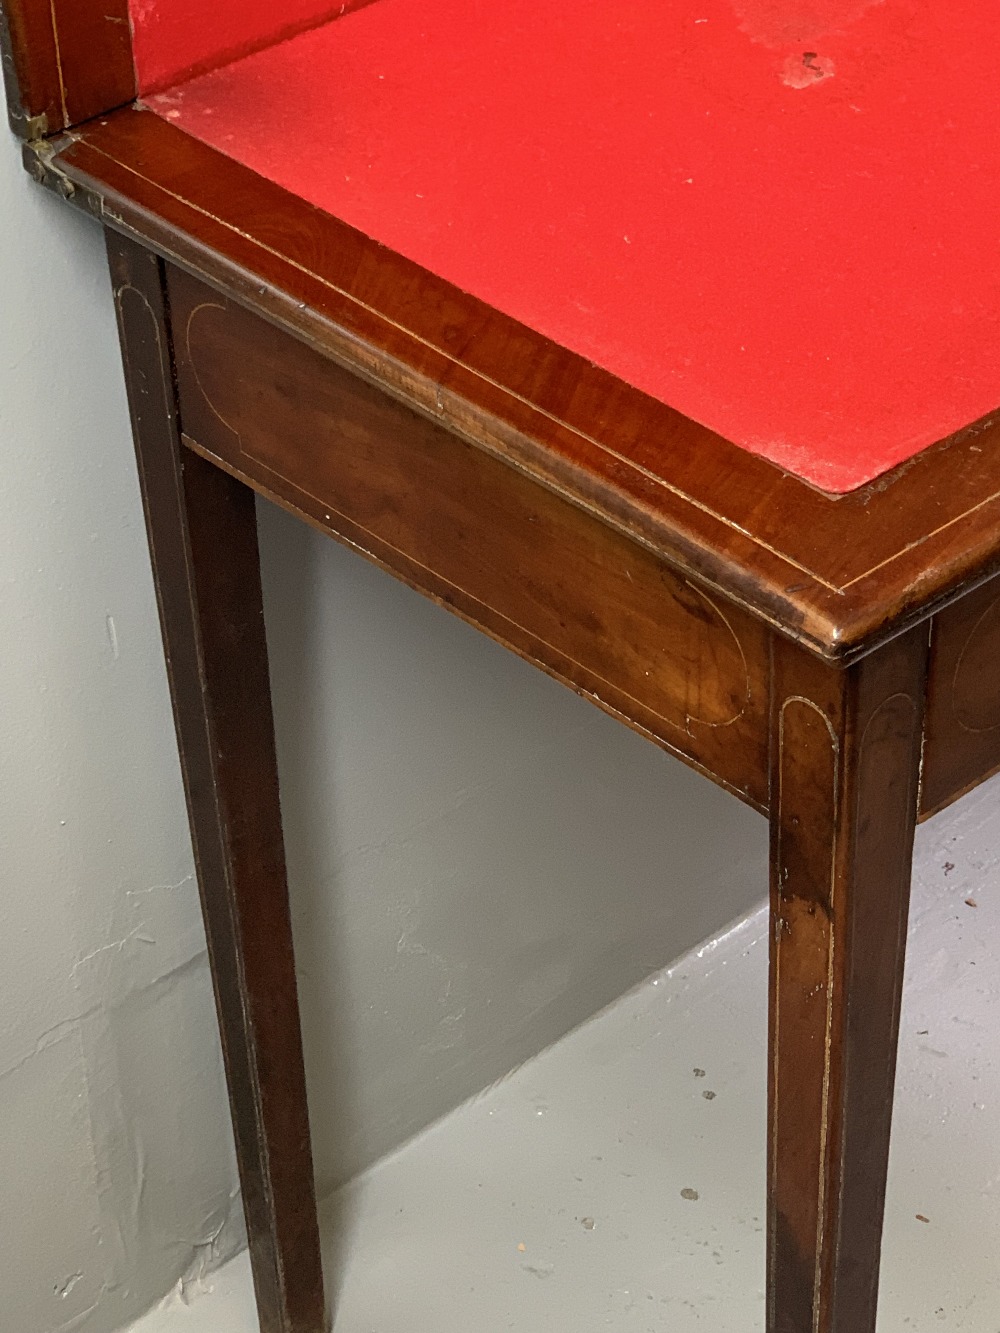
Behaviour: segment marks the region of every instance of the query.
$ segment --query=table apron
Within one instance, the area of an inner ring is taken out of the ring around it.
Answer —
[[[304,343],[177,269],[169,270],[169,288],[179,406],[185,442],[265,494],[362,552],[763,810],[767,803],[770,628],[741,608],[676,571],[639,542],[343,369]]]

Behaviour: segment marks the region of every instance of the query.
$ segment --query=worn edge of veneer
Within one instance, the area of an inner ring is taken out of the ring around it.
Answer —
[[[137,85],[132,56],[131,27],[127,0],[0,0],[0,57],[3,65],[9,121],[15,133],[29,141],[41,139],[130,103],[136,97]]]
[[[932,623],[927,706],[923,752],[921,818],[929,818],[1000,770],[1000,674],[995,667],[1000,658],[1000,579],[993,579],[935,617]]]
[[[139,107],[134,107],[50,145],[27,145],[26,162],[33,175],[113,227],[139,239],[190,272],[453,432],[526,473],[828,660],[848,664],[927,617],[1000,569],[1000,422],[975,423],[865,487],[842,497],[829,496],[705,430],[408,262]],[[693,446],[715,463],[709,483],[719,495],[718,507],[664,480],[500,381],[476,370],[349,290],[327,281],[293,256],[289,238],[304,246],[300,224],[327,229],[359,251],[352,261],[367,282],[385,266],[419,284],[429,303],[457,306],[501,333],[547,352],[572,386],[579,377],[619,393],[686,438],[671,440],[670,466]],[[200,203],[225,182],[227,197],[265,203],[266,239]],[[827,577],[786,553],[791,545],[806,550],[824,521],[828,548],[815,554]],[[734,498],[754,497],[743,525],[722,513]],[[905,507],[906,528],[889,547],[884,536]],[[837,585],[837,563],[845,561],[850,578]],[[867,549],[872,567],[850,566]],[[798,504],[798,522],[787,511]]]
[[[922,805],[918,815],[918,822],[923,823],[941,813],[988,781],[1000,774],[1000,762],[993,768],[982,772],[960,787],[948,792],[933,804]]]

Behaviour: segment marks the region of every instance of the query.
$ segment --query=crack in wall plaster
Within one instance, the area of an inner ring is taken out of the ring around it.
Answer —
[[[71,974],[75,979],[81,967],[103,954],[114,951],[121,952],[131,939],[136,939],[151,945],[157,941],[140,933],[143,927],[139,926],[131,930],[122,938],[101,946],[80,958],[74,963]]]
[[[175,883],[154,885],[140,889],[128,890],[125,896],[129,899],[133,899],[159,893],[174,893],[194,883],[194,873],[189,873]]]
[[[76,1033],[82,1014],[60,1021],[44,1031],[37,1037],[32,1048],[16,1060],[0,1070],[0,1083],[24,1067],[32,1060],[54,1045]]]

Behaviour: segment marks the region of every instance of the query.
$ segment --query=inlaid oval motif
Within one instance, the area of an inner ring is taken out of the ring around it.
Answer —
[[[674,598],[688,614],[688,627],[681,643],[675,645],[682,650],[675,659],[677,671],[673,687],[683,700],[683,709],[686,722],[718,727],[730,726],[742,716],[749,700],[750,682],[746,659],[738,637],[722,610],[705,594],[686,581],[674,591]]]
[[[174,282],[174,315],[183,334],[177,368],[181,417],[186,439],[281,499],[289,499],[323,529],[360,549],[612,711],[744,789],[746,767],[754,764],[755,800],[766,791],[766,717],[767,633],[743,609],[687,580],[654,554],[486,450],[478,448],[310,347],[236,306],[223,305],[177,277]],[[739,738],[719,735],[734,727]]]
[[[969,732],[984,733],[1000,727],[1000,597],[987,608],[974,626],[957,662],[952,688],[952,711],[959,725]]]
[[[218,303],[204,302],[195,307],[188,316],[185,333],[187,359],[204,402],[219,422],[238,439],[241,434],[230,418],[241,400],[245,403],[247,396],[259,389],[259,382],[240,373],[242,368],[238,360],[233,363],[233,374],[215,378],[216,386],[234,396],[232,408],[225,402],[218,402],[218,393],[210,393],[199,371],[205,349],[211,349],[214,339],[225,338],[227,308]]]

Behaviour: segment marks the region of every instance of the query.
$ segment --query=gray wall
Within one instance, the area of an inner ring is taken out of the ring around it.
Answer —
[[[21,172],[15,142],[0,131],[0,1327],[13,1333],[111,1329],[240,1237],[229,1126],[177,764],[99,228],[34,187]]]
[[[0,695],[3,722],[0,773],[0,1302],[3,1327],[26,1333],[111,1330],[242,1242],[223,1082],[99,231],[21,177],[14,141],[0,141]],[[327,1189],[491,1081],[748,906],[764,892],[764,822],[559,686],[350,554],[266,506],[261,513],[264,575],[320,1189]]]

